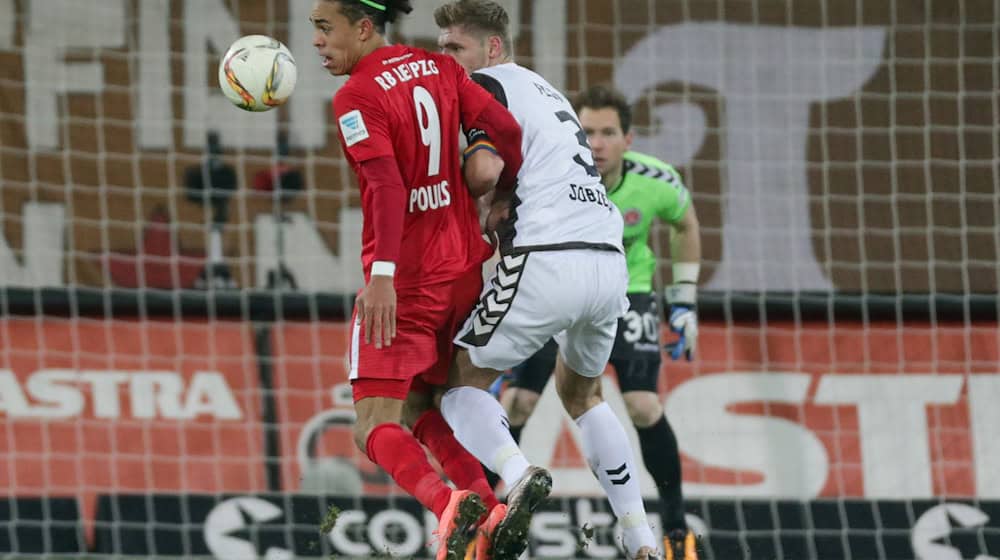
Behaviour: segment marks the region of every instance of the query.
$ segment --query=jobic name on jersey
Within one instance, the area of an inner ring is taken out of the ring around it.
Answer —
[[[595,203],[609,209],[613,208],[607,196],[605,190],[599,186],[595,187],[585,186],[581,186],[570,184],[570,188],[569,199],[574,201]]]
[[[391,72],[387,70],[374,77],[375,81],[386,91],[391,89],[400,83],[405,83],[422,76],[439,74],[439,69],[433,60],[422,59],[417,61],[407,62],[403,62],[391,68]],[[390,64],[396,62],[400,59],[406,59],[412,57],[412,54],[408,54],[401,57],[384,61],[383,64]]]

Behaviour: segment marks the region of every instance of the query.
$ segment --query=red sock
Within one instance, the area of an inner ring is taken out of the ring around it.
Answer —
[[[499,502],[487,480],[481,463],[455,439],[453,432],[438,409],[431,409],[422,414],[413,427],[413,435],[428,448],[441,465],[449,479],[460,489],[471,490],[480,496],[489,511]]]
[[[441,479],[429,462],[423,449],[413,435],[404,430],[401,425],[390,423],[377,425],[370,433],[366,445],[368,457],[390,474],[395,482],[439,518],[446,508],[452,491]]]

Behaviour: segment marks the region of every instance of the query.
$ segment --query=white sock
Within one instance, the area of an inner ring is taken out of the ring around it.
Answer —
[[[576,421],[582,432],[583,450],[589,464],[606,493],[613,511],[622,527],[625,547],[631,556],[642,546],[649,546],[656,550],[660,549],[647,520],[641,493],[638,468],[624,428],[607,403],[603,402],[581,415]]]
[[[447,391],[443,396],[441,402],[441,412],[452,429],[457,440],[474,456],[482,463],[501,476],[508,488],[520,480],[530,465],[509,432],[509,421],[501,404],[488,392],[472,387],[459,387]]]

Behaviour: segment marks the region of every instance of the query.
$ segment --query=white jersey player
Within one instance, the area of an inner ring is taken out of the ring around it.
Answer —
[[[505,211],[508,217],[496,226],[501,258],[478,306],[456,338],[456,344],[468,350],[474,366],[502,371],[518,364],[555,336],[569,367],[585,376],[600,376],[612,347],[618,319],[627,309],[627,275],[622,246],[623,221],[617,208],[611,203],[594,164],[588,141],[569,102],[540,75],[511,61],[477,70],[471,76],[511,111],[523,130],[523,163]]]
[[[441,410],[460,442],[509,486],[507,515],[492,514],[483,533],[486,557],[515,559],[525,547],[531,514],[551,489],[551,479],[544,469],[530,465],[510,435],[502,406],[486,390],[501,372],[523,361],[554,337],[559,346],[555,379],[564,407],[581,429],[585,456],[600,482],[623,529],[624,546],[630,558],[655,559],[658,541],[647,522],[639,484],[638,467],[622,424],[600,396],[600,379],[611,353],[619,317],[627,311],[628,276],[622,243],[623,223],[620,213],[608,198],[593,160],[588,140],[569,101],[543,78],[510,60],[509,19],[504,9],[492,0],[455,0],[434,11],[440,31],[439,45],[471,73],[471,77],[508,108],[523,129],[522,163],[514,188],[497,192],[492,212],[503,216],[496,229],[501,257],[477,307],[456,336],[458,382],[442,397]],[[490,143],[475,131],[466,150],[466,177],[474,193],[482,183],[496,183],[501,174]]]

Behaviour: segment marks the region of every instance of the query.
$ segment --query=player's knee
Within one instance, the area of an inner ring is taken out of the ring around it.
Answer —
[[[360,450],[367,455],[367,442],[373,427],[370,423],[359,419],[359,421],[356,421],[353,427],[353,438],[355,443]]]
[[[663,408],[656,393],[649,391],[627,391],[623,396],[628,414],[632,422],[636,427],[643,428],[648,427],[656,423],[663,415]]]
[[[412,429],[426,409],[418,409],[407,405],[403,410],[403,414],[401,424],[408,429]]]
[[[508,418],[512,426],[520,426],[526,423],[528,419],[537,405],[540,395],[530,390],[518,388],[507,407]]]
[[[353,438],[359,449],[367,454],[367,446],[370,435],[378,426],[385,424],[402,424],[404,401],[393,398],[377,397],[363,399],[355,404],[356,419],[353,428]]]
[[[473,364],[467,350],[462,349],[457,352],[455,358],[453,366],[450,372],[449,385],[453,387],[460,386],[468,386],[478,388],[487,391],[501,373],[494,370],[480,368]]]
[[[411,392],[404,405],[402,411],[402,425],[412,429],[423,414],[429,410],[434,406],[435,396],[431,394],[415,393]]]
[[[564,407],[571,418],[576,419],[595,406],[602,402],[600,387],[601,377],[589,378],[576,374],[572,374],[563,377],[557,381],[557,391]]]

